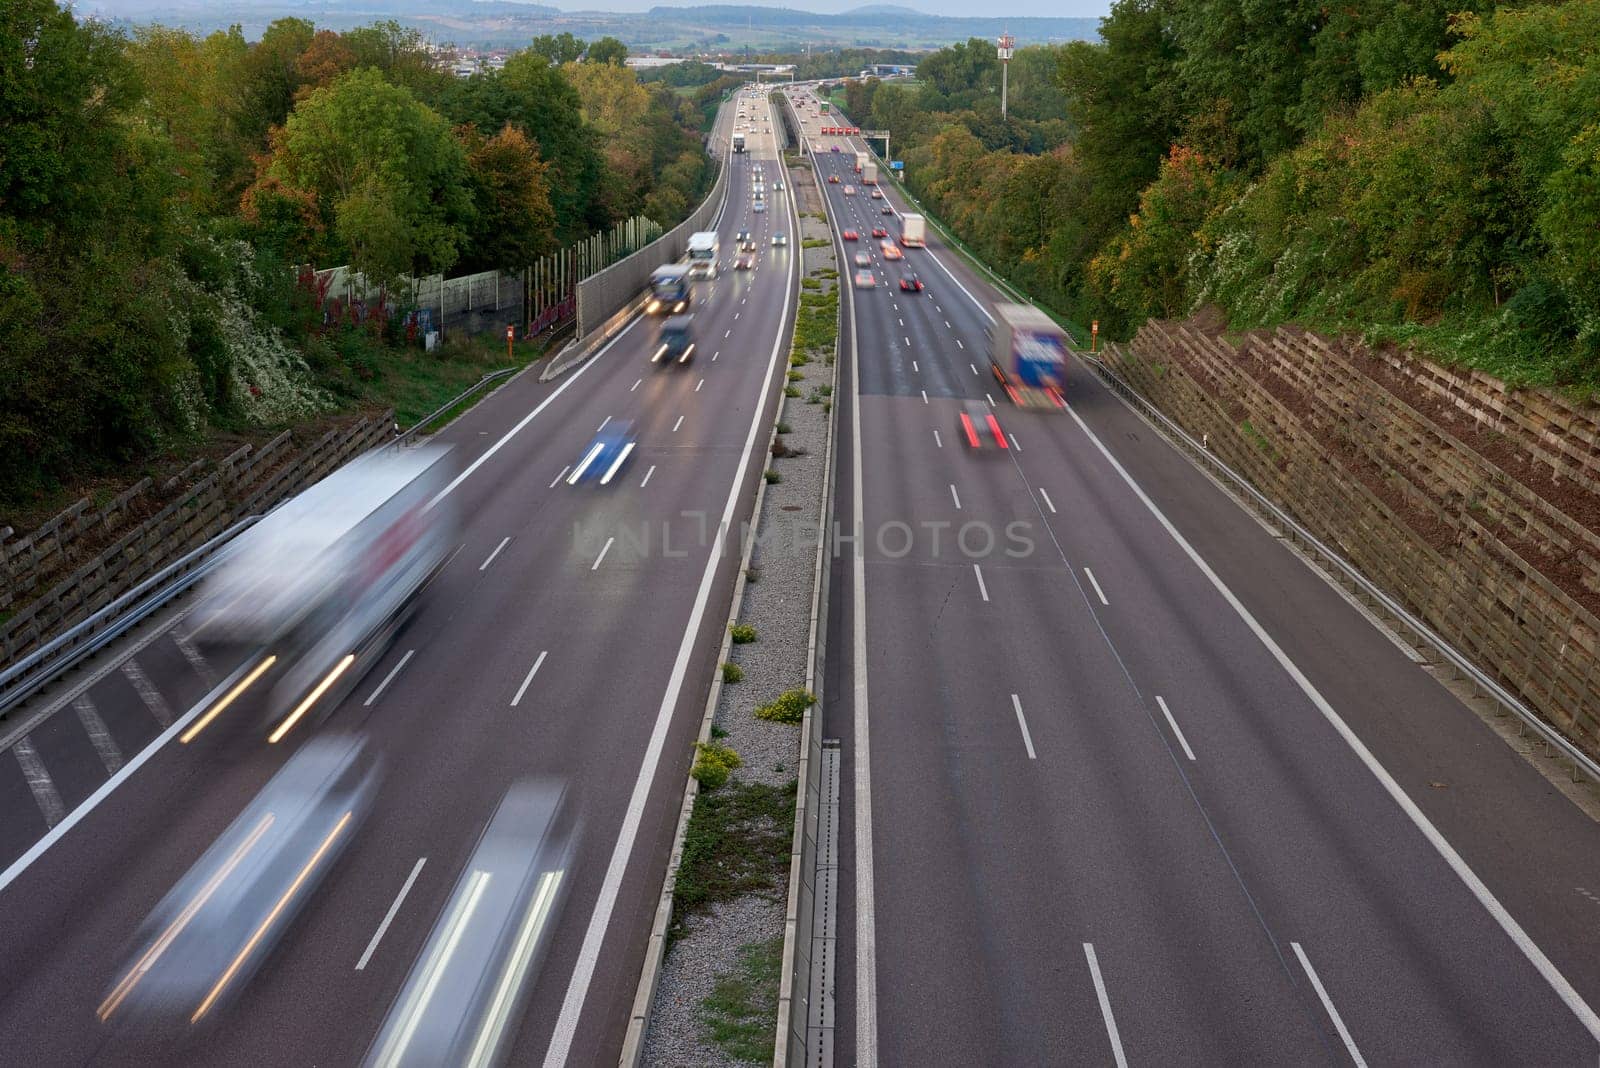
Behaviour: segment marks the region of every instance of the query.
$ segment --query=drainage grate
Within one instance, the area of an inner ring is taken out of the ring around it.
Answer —
[[[828,1068],[832,1065],[835,1028],[835,993],[837,968],[838,856],[838,827],[840,750],[838,739],[823,739],[820,766],[818,820],[810,983],[807,1022],[807,1065],[811,1068]]]

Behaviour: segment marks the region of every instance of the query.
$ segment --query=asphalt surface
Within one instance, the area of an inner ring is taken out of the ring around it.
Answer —
[[[277,747],[264,744],[266,726],[246,696],[190,744],[148,745],[239,665],[184,650],[182,620],[170,621],[84,681],[82,700],[62,692],[59,709],[1,754],[0,896],[0,1061],[9,1064],[151,1063],[344,1065],[360,1062],[495,806],[511,783],[528,775],[564,778],[582,826],[565,903],[512,1052],[512,1063],[608,1064],[617,1057],[668,852],[694,735],[731,594],[738,525],[747,518],[785,368],[799,249],[771,247],[772,231],[796,232],[788,193],[770,194],[766,214],[751,212],[750,161],[769,160],[767,181],[780,172],[771,133],[753,130],[747,155],[733,157],[728,205],[720,220],[722,276],[695,288],[696,353],[688,365],[653,365],[655,321],[638,321],[588,365],[548,385],[523,374],[441,433],[464,466],[481,461],[453,492],[463,518],[460,546],[390,650],[348,697]],[[96,1021],[95,1007],[124,964],[135,927],[304,739],[319,729],[362,730],[387,772],[372,816],[229,1015],[175,1050],[127,1045]],[[639,446],[613,486],[569,485],[558,476],[578,460],[604,421],[633,419]],[[756,269],[733,272],[733,234],[748,228],[759,242]],[[726,144],[733,105],[720,117],[716,137]],[[716,528],[727,518],[735,534],[719,540]]]
[[[987,370],[987,307],[1002,298],[929,231],[929,247],[887,264],[869,228],[900,226],[859,188],[847,139],[820,136],[810,110],[804,122],[837,227],[861,232],[842,252],[867,251],[879,284],[846,302],[845,355],[860,385],[840,414],[859,417],[859,437],[842,439],[840,520],[853,515],[853,459],[860,462],[863,602],[839,566],[825,734],[846,739],[839,1003],[841,1064],[1594,1064],[1600,1052],[1592,1006],[1600,1003],[1600,853],[1593,823],[1339,595],[1174,452],[1078,365],[1071,371],[1068,414],[1012,408]],[[995,414],[1012,448],[968,448],[957,420],[967,401]],[[1279,660],[1184,547],[1188,545],[1283,654]],[[928,286],[920,295],[892,287],[907,268]],[[1173,526],[1180,544],[1140,497],[1141,491]],[[888,204],[906,210],[887,177]]]

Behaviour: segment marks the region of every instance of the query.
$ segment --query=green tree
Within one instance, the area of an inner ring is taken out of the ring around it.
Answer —
[[[556,66],[579,59],[583,54],[587,46],[583,40],[575,37],[569,32],[563,32],[558,35],[541,35],[533,39],[527,51],[535,55],[543,57],[547,63]]]
[[[603,37],[589,45],[587,51],[587,59],[592,63],[622,66],[628,54],[627,46],[615,37]]]
[[[350,249],[351,265],[384,283],[404,274],[426,274],[448,269],[459,257],[473,209],[467,192],[465,155],[445,119],[416,99],[407,89],[387,83],[379,71],[364,67],[305,97],[277,136],[266,176],[293,190],[313,194],[328,228]]]

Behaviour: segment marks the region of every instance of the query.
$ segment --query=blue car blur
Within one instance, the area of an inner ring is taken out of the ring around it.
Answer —
[[[586,448],[567,480],[569,486],[588,481],[597,481],[602,485],[609,484],[624,465],[638,443],[632,420],[607,420]]]

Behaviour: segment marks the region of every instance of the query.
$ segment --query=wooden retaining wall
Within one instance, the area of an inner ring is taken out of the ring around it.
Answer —
[[[1379,353],[1284,329],[1245,338],[1237,347],[1181,324],[1150,322],[1127,346],[1108,346],[1107,362],[1194,437],[1206,436],[1210,449],[1490,674],[1592,754],[1600,753],[1600,537],[1589,523],[1600,504],[1600,412],[1540,391],[1513,391],[1485,374],[1455,372],[1402,353]],[[1421,411],[1379,381],[1386,375],[1401,377],[1446,415],[1441,419]],[[1462,438],[1486,433],[1496,456],[1491,459]]]
[[[98,511],[84,498],[24,537],[0,540],[0,613],[11,612],[0,625],[0,668],[114,600],[152,574],[245,517],[262,512],[392,435],[392,411],[333,428],[311,443],[297,447],[289,430],[256,449],[247,444],[214,465],[201,460],[157,484],[145,477]]]

